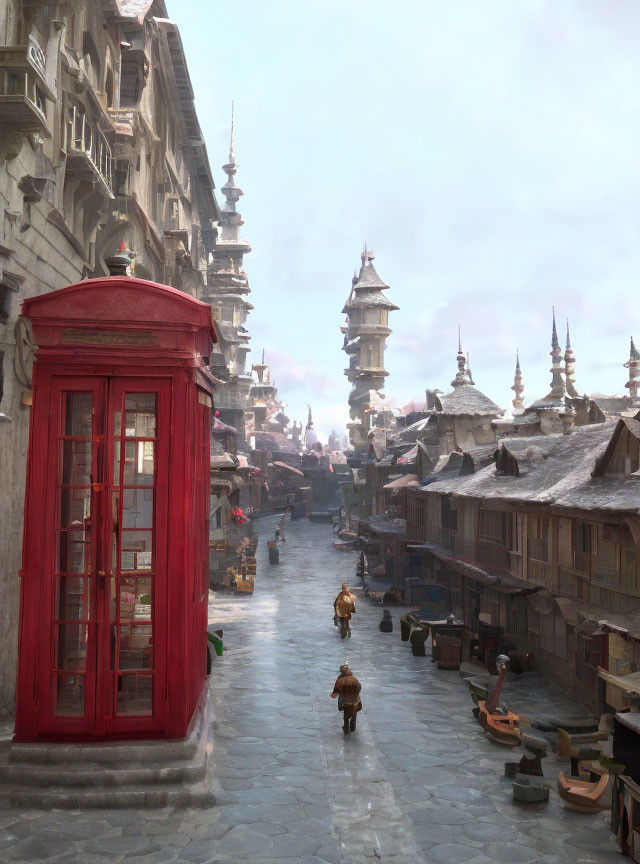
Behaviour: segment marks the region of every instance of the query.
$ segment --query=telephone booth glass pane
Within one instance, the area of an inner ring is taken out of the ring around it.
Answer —
[[[115,703],[117,716],[149,716],[153,710],[154,645],[153,602],[155,567],[155,512],[156,452],[158,428],[157,417],[157,393],[123,393],[114,408],[113,427],[114,431],[112,505],[113,520],[111,569],[113,574],[111,594],[111,664],[116,688]]]
[[[67,391],[62,393],[58,445],[56,528],[57,539],[56,566],[54,593],[54,635],[52,663],[54,713],[60,716],[83,716],[85,711],[85,680],[91,611],[92,525],[92,502],[91,485],[94,467],[94,393]]]

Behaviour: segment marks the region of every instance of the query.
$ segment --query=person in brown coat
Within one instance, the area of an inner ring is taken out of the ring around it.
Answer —
[[[338,710],[343,712],[344,721],[343,724],[343,732],[347,734],[356,730],[356,724],[357,714],[362,708],[362,703],[360,698],[361,684],[355,677],[347,665],[340,666],[340,674],[336,680],[331,698],[338,698]]]

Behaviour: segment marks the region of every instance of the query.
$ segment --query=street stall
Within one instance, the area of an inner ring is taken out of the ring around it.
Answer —
[[[124,276],[89,280],[24,301],[23,313],[33,326],[36,353],[25,503],[16,728],[16,741],[82,740],[185,736],[206,693],[208,570],[209,440],[214,382],[206,366],[216,334],[210,307],[173,288]]]

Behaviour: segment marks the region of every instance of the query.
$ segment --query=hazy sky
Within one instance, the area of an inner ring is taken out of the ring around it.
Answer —
[[[376,253],[375,265],[400,310],[391,314],[392,334],[387,341],[387,394],[400,406],[423,395],[426,386],[448,391],[456,369],[457,327],[459,322],[477,386],[504,408],[510,408],[515,352],[519,346],[527,402],[549,391],[551,307],[555,304],[563,340],[565,316],[569,315],[580,392],[624,393],[629,335],[640,337],[638,278],[640,271],[640,4],[635,0],[354,0],[233,0],[232,4],[211,0],[169,1],[169,11],[180,28],[218,192],[228,151],[230,103],[236,103],[236,149],[245,237],[254,249],[245,260],[255,308],[249,319],[255,360],[263,346],[290,416],[304,418],[310,400],[320,437],[347,422],[347,391],[340,315],[364,240]]]

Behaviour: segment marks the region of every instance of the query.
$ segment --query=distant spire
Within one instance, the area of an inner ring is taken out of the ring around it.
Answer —
[[[225,196],[226,202],[223,209],[228,212],[235,212],[237,203],[239,199],[243,194],[242,190],[235,185],[235,176],[237,169],[237,165],[235,153],[235,131],[234,108],[234,103],[232,102],[230,143],[229,160],[227,164],[223,165],[223,170],[227,175],[227,179],[221,189],[222,194]]]
[[[570,340],[569,322],[567,318],[566,327],[566,348],[564,357],[565,367],[565,378],[567,395],[574,398],[579,397],[579,394],[575,386],[574,367],[575,359]]]
[[[640,393],[640,355],[634,343],[633,337],[630,338],[630,350],[629,359],[623,366],[629,370],[629,379],[625,385],[629,390],[629,395],[635,404],[638,402]]]
[[[466,358],[468,383],[472,385],[476,384],[473,380],[473,378],[470,366],[469,353],[467,352]]]
[[[458,327],[458,350],[456,359],[458,368],[458,370],[450,385],[455,388],[470,383],[467,376],[465,355],[462,349],[461,332],[460,324]]]
[[[230,146],[229,161],[231,164],[235,164],[234,137],[234,102],[232,99],[231,114],[231,133]]]
[[[312,416],[312,409],[310,404],[308,404],[308,417],[306,429],[312,429],[313,425]]]
[[[262,356],[261,363],[264,364],[265,362],[265,350],[263,347],[262,352]]]
[[[524,408],[524,401],[521,394],[524,392],[523,378],[521,372],[519,357],[519,353],[517,350],[516,359],[516,364],[514,378],[514,383],[511,388],[515,394],[512,404],[514,410],[514,414],[519,414],[523,412]]]
[[[550,370],[552,376],[551,389],[547,398],[551,397],[558,400],[563,399],[566,395],[565,383],[563,377],[562,356],[557,333],[555,314],[555,307],[553,307],[553,314],[552,337],[551,343],[552,349],[550,353],[552,360],[552,366]]]
[[[552,310],[553,321],[552,330],[552,348],[559,348],[559,342],[557,334],[555,312],[555,308],[553,305]]]

